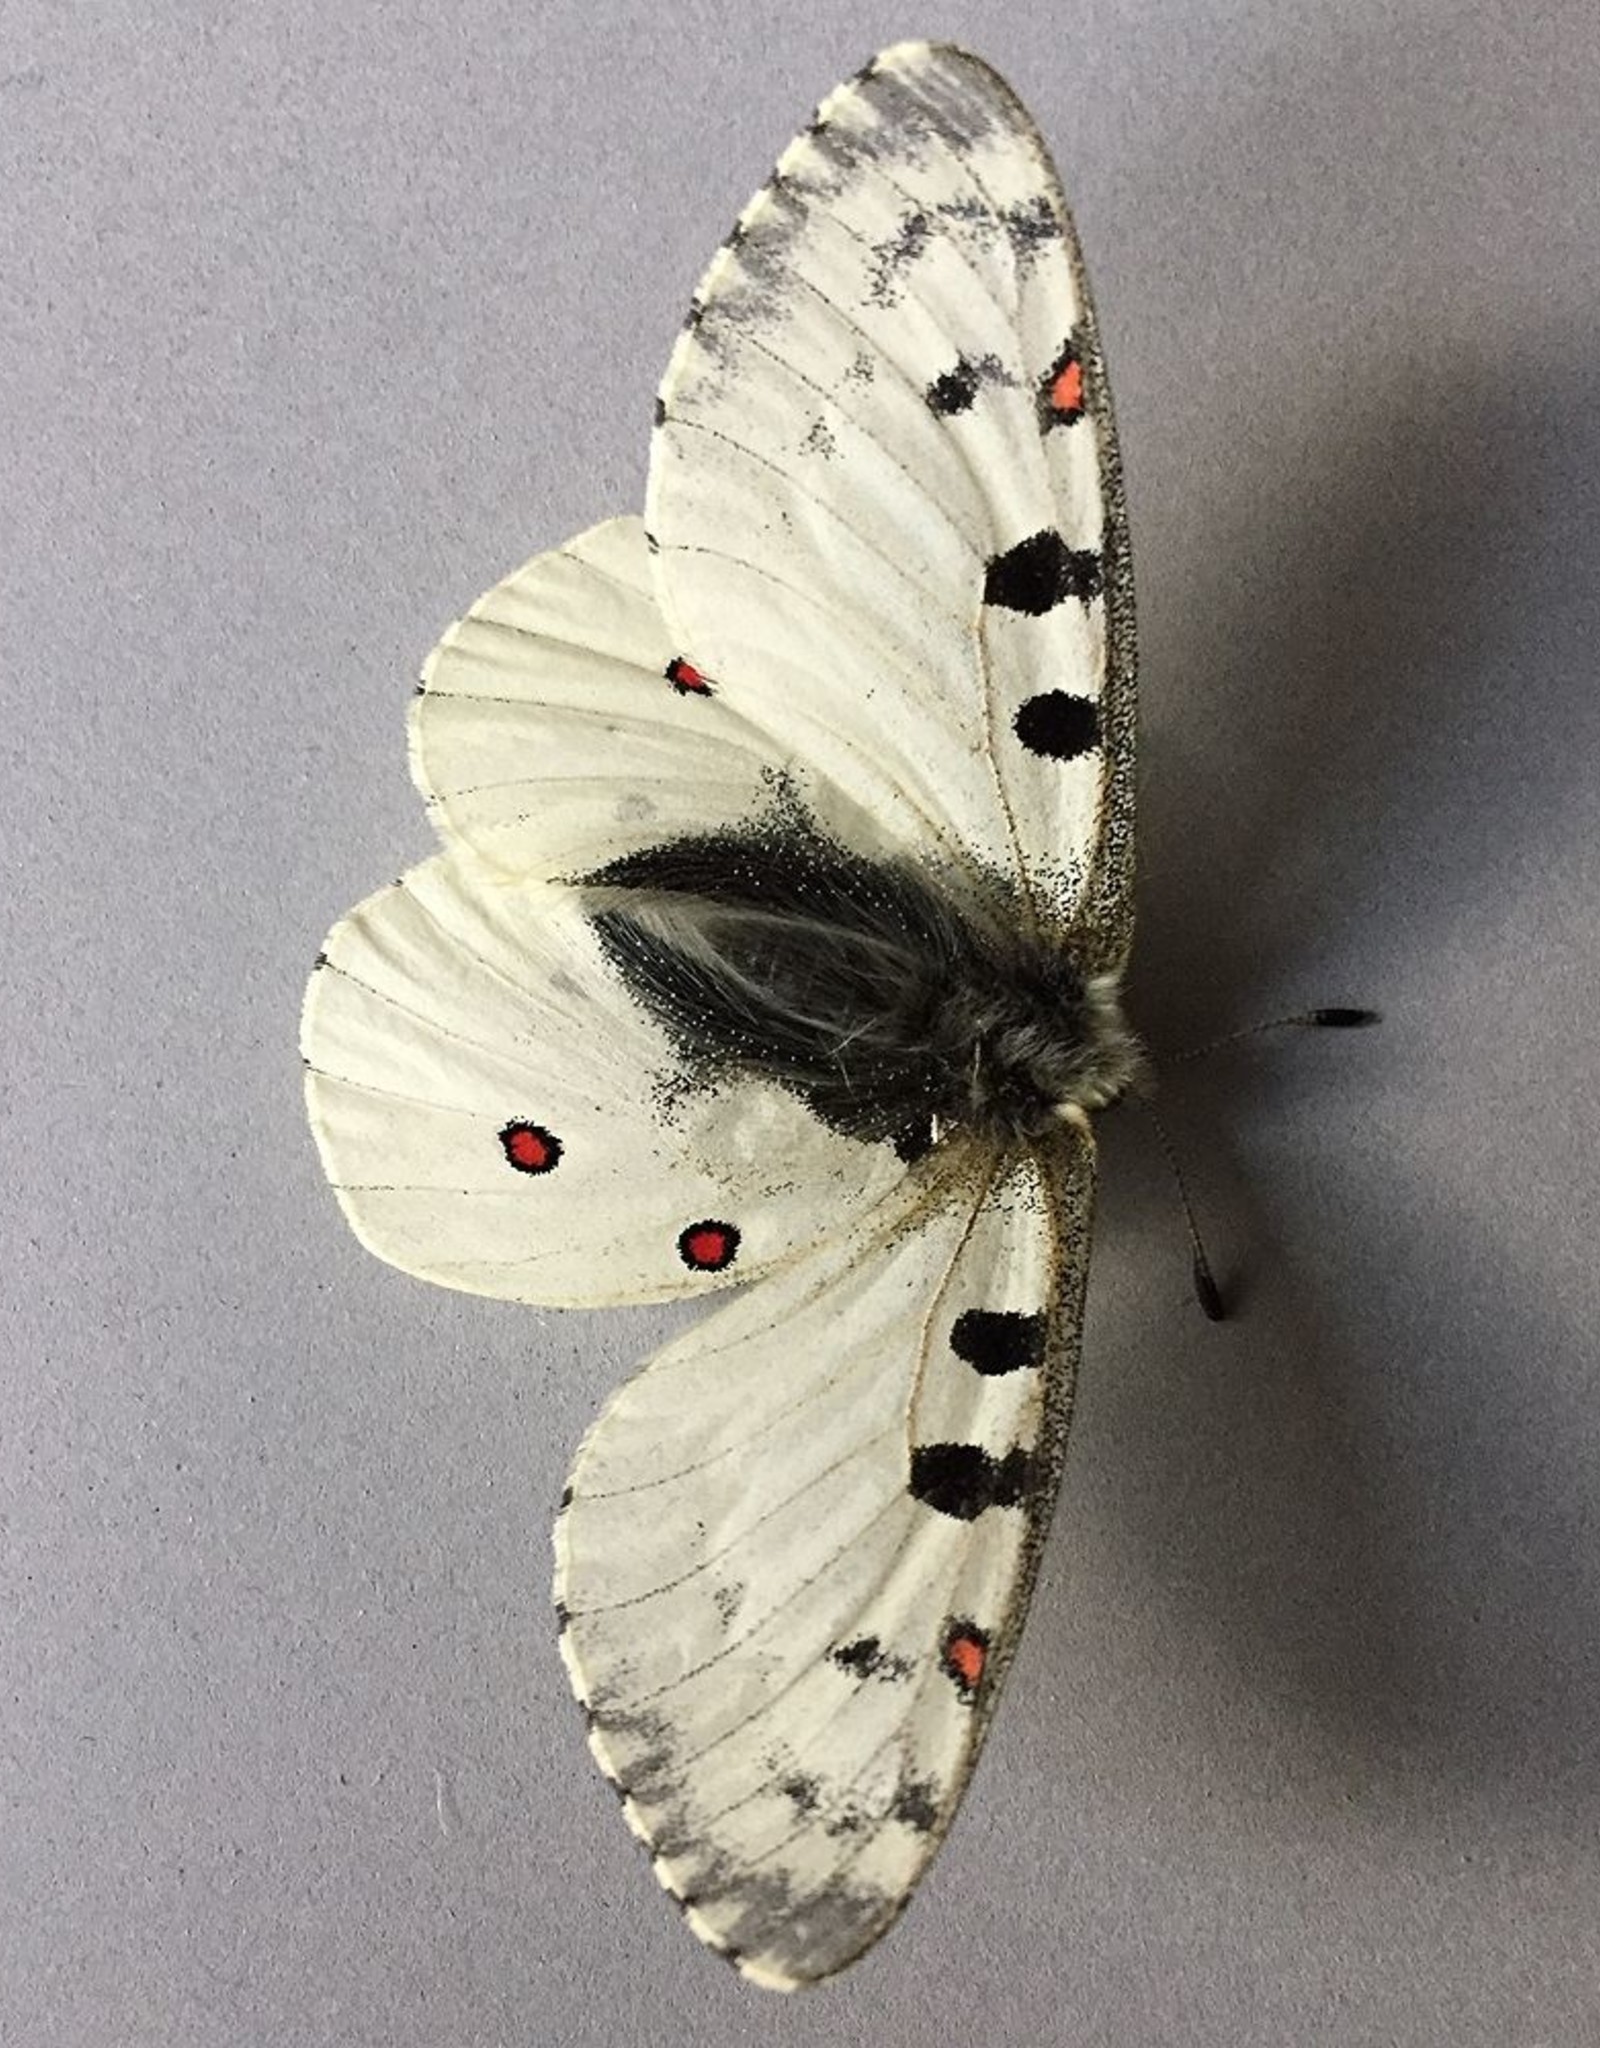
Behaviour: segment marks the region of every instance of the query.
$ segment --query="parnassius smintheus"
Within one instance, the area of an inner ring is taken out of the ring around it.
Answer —
[[[449,631],[427,665],[411,724],[412,764],[445,848],[336,926],[310,984],[303,1023],[311,1118],[328,1174],[361,1241],[411,1274],[528,1303],[604,1306],[754,1284],[647,1364],[612,1400],[581,1446],[555,1529],[560,1644],[600,1764],[692,1931],[764,1987],[814,1982],[859,1956],[895,1919],[950,1823],[1016,1645],[1059,1477],[1079,1343],[1094,1167],[1088,1117],[1135,1081],[1141,1056],[1118,1011],[1131,923],[1134,692],[1131,575],[1111,411],[1084,271],[1052,165],[1027,113],[991,69],[952,47],[890,49],[828,98],[739,219],[698,289],[659,391],[645,517],[610,519],[508,576]]]

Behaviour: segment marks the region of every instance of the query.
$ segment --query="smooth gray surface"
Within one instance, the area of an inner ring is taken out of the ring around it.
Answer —
[[[599,7],[21,4],[0,12],[0,670],[5,686],[4,1414],[0,1416],[0,2038],[25,2048],[672,2043],[1582,2044],[1600,2025],[1596,1277],[1600,167],[1591,4],[953,6],[922,20],[881,6]],[[640,498],[652,391],[689,290],[724,227],[817,97],[877,44],[911,31],[956,35],[1009,74],[1056,147],[1093,264],[1123,426],[1142,593],[1146,751],[1139,1016],[1168,1045],[1322,997],[1380,1002],[1381,1034],[1269,1044],[1184,1075],[1167,1102],[1224,1266],[1248,1271],[1246,1313],[1214,1331],[1191,1305],[1170,1192],[1147,1129],[1112,1122],[1081,1419],[1030,1634],[969,1809],[904,1925],[845,1980],[793,2003],[749,1991],[684,1935],[586,1758],[546,1612],[549,1513],[585,1418],[668,1318],[542,1314],[433,1292],[369,1260],[339,1222],[303,1127],[294,1033],[303,976],[330,920],[429,846],[402,749],[409,680],[440,626],[516,559]]]

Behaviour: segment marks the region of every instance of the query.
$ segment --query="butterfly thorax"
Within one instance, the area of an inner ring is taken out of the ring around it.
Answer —
[[[1001,1141],[1040,1139],[1060,1122],[1111,1104],[1139,1078],[1143,1054],[1121,1015],[1117,976],[1085,974],[1068,944],[1037,936],[1006,892],[901,860],[874,861],[839,847],[803,820],[789,816],[756,828],[685,838],[626,857],[586,881],[590,912],[602,944],[633,996],[669,1032],[689,1078],[710,1082],[731,1072],[768,1078],[798,1094],[827,1125],[867,1141],[888,1142],[912,1159],[953,1128]]]

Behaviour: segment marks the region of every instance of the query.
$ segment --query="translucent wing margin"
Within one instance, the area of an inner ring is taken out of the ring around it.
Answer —
[[[764,1987],[791,1989],[841,1969],[893,1923],[952,1820],[1018,1636],[1059,1478],[1078,1348],[1093,1185],[1089,1142],[1069,1134],[1048,1157],[978,1160],[902,1189],[847,1239],[784,1270],[671,1345],[617,1395],[583,1444],[556,1529],[556,1593],[565,1659],[599,1760],[694,1932]]]
[[[1041,924],[1068,934],[1091,972],[1121,965],[1129,937],[1134,656],[1131,575],[1115,436],[1081,256],[1050,159],[1026,111],[987,65],[947,46],[892,48],[828,99],[744,213],[702,282],[661,389],[647,508],[663,611],[694,657],[716,668],[731,703],[785,752],[814,765],[920,856],[956,866],[976,860],[1016,878]]]

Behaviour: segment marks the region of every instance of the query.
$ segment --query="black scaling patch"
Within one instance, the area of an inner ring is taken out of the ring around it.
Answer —
[[[819,1781],[803,1773],[795,1773],[779,1783],[777,1790],[792,1803],[797,1814],[809,1816],[816,1812],[822,1791]]]
[[[907,1165],[914,1164],[932,1150],[936,1140],[931,1117],[919,1117],[893,1135],[890,1141],[897,1156]]]
[[[970,409],[978,389],[979,379],[976,368],[963,358],[958,360],[954,367],[932,381],[924,394],[929,410],[940,416],[952,416]]]
[[[951,1328],[951,1347],[955,1354],[983,1376],[998,1376],[1037,1367],[1043,1359],[1048,1323],[1045,1314],[1014,1311],[971,1310],[962,1311]]]
[[[903,288],[903,276],[912,268],[934,241],[935,222],[926,211],[917,209],[903,217],[894,235],[873,246],[868,286],[869,299],[878,306],[888,308],[896,304]]]
[[[830,1659],[836,1666],[862,1680],[874,1679],[901,1681],[913,1675],[914,1667],[910,1659],[885,1650],[877,1636],[866,1636],[830,1650]]]
[[[658,395],[654,404],[653,422],[656,427],[661,427],[666,423],[667,413],[664,399]]]
[[[920,1833],[930,1833],[936,1825],[939,1817],[937,1801],[938,1785],[933,1779],[907,1779],[900,1784],[891,1810],[893,1817]]]
[[[571,1612],[563,1602],[557,1602],[554,1609],[558,1633],[564,1633],[570,1624],[571,1618]]]
[[[1037,252],[1060,241],[1063,235],[1063,226],[1059,215],[1046,197],[1041,194],[1002,209],[999,220],[1019,263],[1024,269]]]
[[[1103,590],[1102,562],[1098,551],[1069,548],[1059,531],[1047,527],[988,561],[984,590],[985,603],[1032,616],[1042,616],[1070,597],[1086,603]]]
[[[1031,1475],[1031,1461],[1026,1451],[1015,1447],[998,1460],[978,1446],[962,1443],[943,1443],[916,1447],[912,1452],[909,1490],[914,1497],[943,1515],[966,1521],[974,1520],[989,1508],[1015,1506],[1025,1498]]]
[[[1015,381],[999,358],[991,353],[978,358],[959,357],[953,366],[930,384],[924,394],[925,402],[936,415],[948,416],[968,411],[982,385],[1011,385]]]
[[[1073,760],[1093,751],[1101,742],[1099,707],[1094,700],[1058,689],[1031,696],[1019,708],[1014,719],[1014,729],[1025,748],[1038,755],[1059,760]]]
[[[558,1505],[558,1513],[567,1510],[572,1504],[574,1497],[574,1489],[569,1485],[563,1489]]]
[[[820,416],[812,422],[801,444],[801,451],[830,459],[838,453],[838,444],[833,432],[825,419]]]

